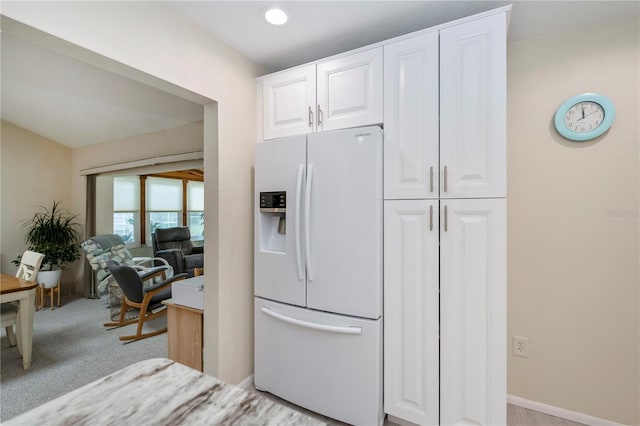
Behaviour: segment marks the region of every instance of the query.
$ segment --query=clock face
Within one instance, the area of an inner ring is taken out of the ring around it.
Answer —
[[[615,118],[616,113],[614,105],[607,97],[594,93],[583,93],[565,100],[558,108],[554,116],[553,122],[556,129],[560,135],[569,140],[574,141],[588,141],[604,135],[611,127]]]
[[[591,132],[598,128],[603,123],[605,116],[604,108],[598,103],[590,101],[578,102],[566,111],[564,118],[564,123],[567,128],[572,131],[579,134]]]

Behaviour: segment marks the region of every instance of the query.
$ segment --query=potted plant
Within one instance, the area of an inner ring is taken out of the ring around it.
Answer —
[[[77,215],[71,213],[67,210],[60,208],[58,201],[54,201],[51,209],[41,206],[40,210],[29,220],[25,221],[24,226],[26,231],[25,240],[28,250],[44,254],[42,266],[37,278],[38,282],[48,288],[54,287],[59,282],[63,267],[80,258],[80,232],[81,224],[76,221]],[[19,266],[21,255],[13,263]]]

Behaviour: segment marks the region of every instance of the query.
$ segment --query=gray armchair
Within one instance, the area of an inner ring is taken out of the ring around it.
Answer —
[[[176,274],[187,273],[189,277],[194,277],[194,268],[203,268],[204,258],[203,247],[194,247],[191,241],[190,231],[188,227],[176,227],[170,228],[157,229],[152,235],[152,241],[154,252],[154,256],[165,259],[173,268]]]

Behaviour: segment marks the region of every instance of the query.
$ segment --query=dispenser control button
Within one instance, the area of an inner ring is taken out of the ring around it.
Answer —
[[[260,192],[260,208],[286,208],[286,191],[279,191],[277,192]]]

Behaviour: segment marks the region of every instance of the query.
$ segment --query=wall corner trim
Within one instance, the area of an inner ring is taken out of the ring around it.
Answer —
[[[245,390],[248,390],[250,386],[252,386],[254,382],[254,374],[251,374],[251,375],[247,377],[239,383],[235,386],[237,386]]]
[[[512,395],[507,395],[507,402],[513,405],[529,409],[550,415],[562,418],[587,425],[592,426],[623,426],[619,423],[595,417],[582,413],[554,406]]]

